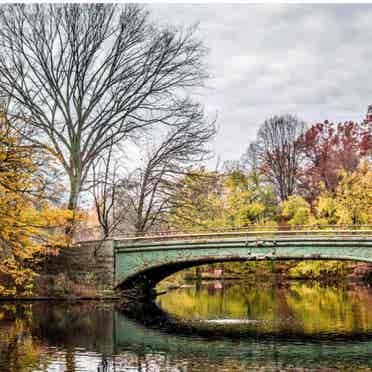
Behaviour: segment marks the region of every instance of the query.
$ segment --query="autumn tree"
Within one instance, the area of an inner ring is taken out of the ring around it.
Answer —
[[[169,211],[168,220],[171,227],[185,231],[191,231],[206,230],[218,227],[216,220],[221,221],[222,217],[221,201],[222,193],[222,187],[220,178],[217,172],[209,171],[202,167],[200,168],[191,170],[183,177],[178,180],[176,191],[172,195],[172,206]]]
[[[349,122],[336,124],[326,121],[322,123],[315,124],[304,133],[301,140],[303,144],[303,151],[305,156],[304,167],[301,177],[301,193],[311,202],[315,201],[318,196],[324,190],[334,194],[339,183],[342,178],[341,174],[343,171],[350,172],[356,171],[362,158],[367,156],[371,153],[372,145],[372,123],[359,123]]]
[[[0,44],[2,51],[0,59],[0,88],[12,98],[10,113],[14,119],[21,117],[33,128],[32,140],[53,154],[67,173],[69,181],[68,209],[75,209],[81,192],[95,159],[113,143],[118,143],[130,138],[141,129],[152,126],[173,125],[179,113],[183,116],[200,112],[200,108],[188,98],[189,88],[201,85],[207,75],[204,63],[205,49],[195,35],[195,29],[191,28],[183,30],[172,27],[159,27],[151,23],[148,12],[138,5],[93,4],[20,4],[4,5],[0,7]]]
[[[231,172],[223,176],[223,189],[224,199],[222,207],[224,211],[222,224],[226,226],[237,227],[246,227],[253,224],[260,225],[275,225],[277,217],[277,203],[274,188],[261,182],[258,175],[253,172],[246,174],[241,169],[236,169]]]
[[[50,200],[43,173],[38,171],[39,150],[33,146],[23,143],[16,132],[8,124],[4,113],[0,122],[0,293],[4,295],[27,294],[32,291],[33,281],[37,271],[37,265],[45,255],[57,253],[64,243],[64,236],[62,228],[71,216],[70,212],[65,211],[59,208]]]
[[[344,172],[342,173],[340,182],[336,189],[334,201],[327,210],[325,207],[320,208],[320,204],[327,196],[321,196],[318,202],[318,212],[320,216],[327,219],[334,216],[337,224],[354,225],[372,224],[372,173],[371,164],[367,161],[363,161],[357,170],[351,173]]]
[[[305,123],[292,115],[284,115],[282,116],[275,116],[265,121],[259,129],[257,135],[256,141],[251,143],[243,159],[253,170],[259,170],[269,183],[274,186],[279,199],[283,201],[296,192],[298,177],[301,170],[302,154],[302,144],[299,140],[304,132],[305,128]]]
[[[182,229],[193,230],[212,229],[241,228],[253,225],[275,225],[277,212],[276,209],[276,197],[273,189],[268,186],[261,185],[257,188],[257,182],[253,176],[246,174],[238,169],[236,169],[227,174],[220,174],[212,172],[205,172],[188,176],[183,180],[178,192],[177,197],[180,201],[178,206],[171,211],[170,220],[172,224]]]
[[[372,223],[372,176],[371,165],[365,160],[355,172],[349,172],[343,171],[340,175],[340,181],[336,188],[335,192],[323,191],[317,199],[312,212],[309,203],[299,196],[292,197],[284,203],[282,212],[287,218],[289,223],[293,225],[300,224],[315,224],[319,226],[326,225],[367,225]],[[290,270],[290,275],[313,279],[317,279],[322,278],[326,280],[344,276],[350,269],[350,263],[337,261],[302,261],[293,266]]]
[[[304,225],[308,224],[319,225],[366,225],[372,223],[372,176],[371,165],[366,159],[360,165],[356,171],[352,172],[342,171],[339,176],[340,180],[334,192],[324,189],[314,202],[312,208],[311,204],[302,197],[298,195],[293,195],[281,204],[280,213],[290,225]]]
[[[312,215],[311,209],[310,205],[305,199],[298,195],[292,195],[286,200],[281,203],[281,214],[285,219],[287,223],[293,226],[302,225],[307,225],[315,223],[315,219]]]

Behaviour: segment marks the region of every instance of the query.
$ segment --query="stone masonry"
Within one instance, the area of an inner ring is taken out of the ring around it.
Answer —
[[[64,273],[72,280],[77,283],[94,282],[105,287],[112,288],[114,284],[115,263],[114,256],[114,245],[112,240],[106,241],[90,241],[76,244],[74,247],[64,249],[58,256],[51,257],[46,264],[45,271],[48,274],[56,275],[60,273]]]

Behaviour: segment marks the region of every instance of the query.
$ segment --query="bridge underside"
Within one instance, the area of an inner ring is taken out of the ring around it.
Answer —
[[[146,296],[150,295],[155,285],[168,276],[181,270],[195,266],[211,263],[256,260],[347,260],[367,262],[372,262],[372,241],[368,236],[328,237],[304,238],[265,238],[264,240],[248,239],[200,240],[154,242],[133,242],[116,246],[116,281],[117,287],[124,291],[136,291]]]

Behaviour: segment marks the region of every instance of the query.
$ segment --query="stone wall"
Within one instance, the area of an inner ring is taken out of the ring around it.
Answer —
[[[103,241],[91,241],[77,244],[73,247],[64,249],[58,256],[50,257],[46,263],[45,268],[45,273],[55,275],[60,273],[64,273],[72,280],[77,283],[82,283],[93,282],[106,287],[113,287],[115,271],[114,248],[113,240]]]

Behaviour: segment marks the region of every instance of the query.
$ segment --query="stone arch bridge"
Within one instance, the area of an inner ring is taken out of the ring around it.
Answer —
[[[207,263],[255,260],[349,260],[367,262],[372,262],[372,229],[356,230],[329,230],[275,231],[247,231],[194,234],[178,234],[163,236],[136,237],[114,240],[115,262],[115,285],[125,293],[135,292],[137,296],[149,296],[156,284],[168,276],[183,269]]]

